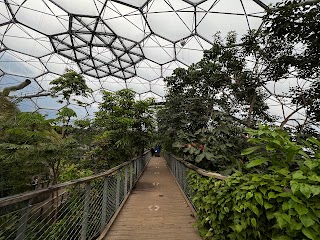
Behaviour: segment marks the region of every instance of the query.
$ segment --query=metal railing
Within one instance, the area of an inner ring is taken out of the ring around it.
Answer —
[[[93,239],[98,237],[118,209],[122,202],[130,192],[139,178],[151,156],[150,152],[146,152],[142,156],[120,165],[103,173],[92,176],[63,183],[46,188],[12,196],[0,199],[0,239],[13,239],[17,240],[26,239]]]
[[[193,198],[195,193],[194,192],[189,184],[187,176],[188,176],[189,171],[194,171],[198,174],[202,176],[209,177],[214,177],[222,180],[226,178],[227,177],[217,173],[207,171],[196,166],[178,157],[173,155],[170,153],[164,152],[164,157],[166,161],[168,166],[184,194],[188,199],[190,203],[195,211],[197,210],[195,206],[194,206],[192,202],[192,198]]]

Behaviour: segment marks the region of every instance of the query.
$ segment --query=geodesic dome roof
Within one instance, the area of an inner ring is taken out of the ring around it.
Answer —
[[[141,98],[153,97],[158,101],[162,101],[165,94],[165,85],[163,79],[171,74],[176,67],[186,67],[202,58],[203,50],[211,47],[214,34],[220,30],[222,37],[230,31],[236,30],[240,36],[250,29],[256,29],[260,26],[262,16],[267,5],[276,1],[264,0],[105,0],[1,0],[0,5],[0,47],[0,88],[19,83],[28,77],[33,82],[25,89],[13,94],[21,96],[20,108],[29,111],[40,110],[50,115],[62,106],[46,95],[50,86],[49,82],[64,73],[66,69],[73,69],[84,74],[89,87],[94,90],[91,98],[83,100],[90,104],[85,110],[77,109],[83,115],[92,114],[97,108],[97,104],[101,99],[100,89],[115,91],[124,88],[130,88],[137,92]]]

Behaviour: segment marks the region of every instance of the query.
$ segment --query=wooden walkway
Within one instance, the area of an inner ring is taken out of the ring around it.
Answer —
[[[173,177],[167,167],[164,159],[155,157],[150,160],[145,172],[142,176],[104,239],[109,240],[154,240],[196,240],[201,239],[197,231],[193,226],[195,219],[176,183]]]

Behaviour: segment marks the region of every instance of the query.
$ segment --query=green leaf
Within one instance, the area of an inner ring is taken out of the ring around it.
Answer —
[[[278,194],[277,194],[273,192],[269,192],[268,195],[268,199],[277,198]]]
[[[309,155],[305,153],[305,152],[301,150],[301,151],[298,152],[299,154],[307,158],[309,158]]]
[[[301,190],[300,189],[300,184],[294,181],[291,181],[290,183],[291,189],[294,195],[297,191]]]
[[[256,160],[250,161],[247,165],[247,166],[245,167],[250,168],[261,165],[262,164],[267,161],[265,160],[267,159],[258,159]]]
[[[273,237],[272,240],[292,240],[292,238],[288,236],[282,235],[284,236],[281,236]]]
[[[301,193],[302,193],[304,194],[306,198],[310,198],[312,190],[311,192],[311,186],[308,184],[301,184],[300,189]]]
[[[270,141],[280,146],[282,146],[279,140],[273,139],[275,140]]]
[[[254,195],[256,201],[262,206],[263,206],[263,198],[261,193],[257,192],[255,192]]]
[[[309,138],[308,137],[308,141],[312,143],[313,143],[319,147],[320,147],[320,141],[313,137]]]
[[[308,211],[307,207],[302,204],[294,203],[294,208],[299,215],[303,215],[308,213]]]
[[[240,225],[238,224],[234,226],[234,230],[237,232],[241,232],[243,229],[244,228]]]
[[[291,215],[288,215],[284,213],[283,212],[282,216],[290,225],[291,223]]]
[[[311,229],[306,228],[302,228],[302,233],[307,237],[310,239],[315,240],[316,239],[315,234]]]
[[[260,146],[254,146],[256,147],[251,147],[246,149],[241,152],[241,156],[242,155],[245,156],[243,155],[248,155],[257,150],[261,148]]]
[[[214,159],[215,155],[209,152],[205,152],[205,157],[209,160]]]
[[[298,180],[306,179],[307,177],[302,174],[304,173],[300,170],[299,170],[295,172],[294,172],[292,176],[293,179]]]
[[[311,191],[314,197],[315,196],[320,194],[320,186],[311,186]]]
[[[246,200],[247,200],[253,197],[253,193],[251,192],[247,192],[246,196]]]
[[[199,163],[200,162],[205,158],[205,154],[203,153],[200,154],[196,157],[195,162]]]
[[[259,216],[259,210],[255,205],[251,204],[249,204],[249,207],[252,211],[253,212],[258,216]]]
[[[306,160],[304,163],[305,165],[309,167],[310,170],[312,170],[317,167],[319,166],[319,162],[318,161],[310,160]]]
[[[250,219],[252,226],[257,227],[257,222],[255,218],[251,218],[251,221]]]
[[[266,201],[265,200],[263,204],[264,206],[264,207],[266,210],[272,208],[273,206],[273,205]]]
[[[303,204],[303,202],[297,197],[293,195],[292,194],[291,199],[297,203]]]
[[[263,194],[264,196],[266,194],[267,190],[267,189],[263,187],[259,187],[259,189]]]
[[[268,144],[267,146],[266,144],[266,150],[269,151],[274,151],[275,149],[275,148]]]
[[[277,220],[278,226],[279,224],[280,229],[283,229],[284,227],[287,223],[283,217],[282,218],[282,214],[275,214],[275,216]]]
[[[307,228],[311,226],[316,222],[309,217],[307,216],[309,215],[302,215],[300,216],[299,217],[299,218],[304,226]]]
[[[284,168],[274,171],[278,173],[279,173],[285,176],[287,176],[290,172],[288,169]]]
[[[270,220],[274,218],[275,217],[273,212],[271,211],[267,211],[266,215],[268,220]]]

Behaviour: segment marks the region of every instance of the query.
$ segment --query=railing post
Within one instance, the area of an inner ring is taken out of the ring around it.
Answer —
[[[182,190],[183,188],[183,179],[184,181],[183,176],[183,165],[184,164],[180,163],[180,183]]]
[[[130,163],[130,189],[132,189],[133,185],[133,163]]]
[[[172,162],[173,172],[176,178],[176,161],[174,158],[173,160],[171,156]]]
[[[101,225],[100,227],[101,231],[104,229],[106,222],[107,207],[108,199],[108,179],[107,175],[104,179],[103,195],[102,204],[102,210],[101,221]]]
[[[17,234],[15,239],[17,240],[21,240],[25,239],[25,233],[27,228],[27,224],[30,211],[30,206],[32,202],[32,199],[30,199],[26,201],[25,202],[26,207],[21,211],[21,218],[20,218],[17,230]]]
[[[182,167],[182,182],[184,193],[186,190],[186,170],[184,164]]]
[[[124,197],[127,195],[128,191],[128,166],[126,166],[125,169],[125,176],[124,191]]]
[[[178,169],[177,173],[177,177],[179,185],[180,185],[180,162],[177,161],[177,171]]]
[[[182,167],[183,169],[183,165],[180,161],[179,163],[180,167],[179,166],[180,172],[180,183],[181,189],[183,186],[183,171]]]
[[[83,217],[81,233],[81,240],[86,240],[87,229],[88,225],[89,212],[90,202],[90,194],[91,188],[90,181],[88,184],[87,182],[85,195],[84,202],[84,208]]]
[[[121,172],[119,169],[117,172],[117,178],[116,193],[116,208],[117,210],[120,204],[120,191],[121,185],[120,187],[121,181]]]
[[[137,160],[135,160],[134,163],[133,169],[134,177],[134,181],[136,181],[136,170]]]

